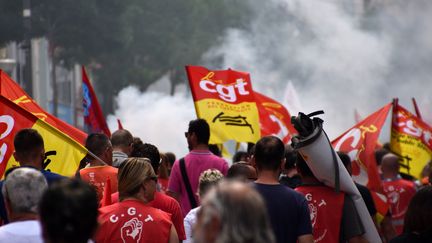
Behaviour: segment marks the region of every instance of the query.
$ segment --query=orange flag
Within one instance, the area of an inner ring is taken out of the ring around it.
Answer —
[[[392,150],[402,158],[400,171],[411,175],[418,179],[423,168],[432,158],[432,128],[430,127],[418,117],[414,115],[400,105],[396,104],[393,109],[392,124],[390,145]]]
[[[4,72],[0,69],[0,94],[30,112],[37,117],[42,120],[48,123],[61,131],[65,133],[79,143],[84,144],[87,134],[63,121],[54,116],[47,112],[43,109],[14,81]]]
[[[255,98],[259,112],[261,132],[261,136],[265,136],[272,135],[276,136],[283,140],[284,143],[288,143],[291,139],[292,135],[297,133],[295,129],[291,123],[291,116],[287,109],[283,105],[276,101],[266,96],[255,91]]]
[[[80,161],[86,156],[87,150],[80,144],[59,130],[50,125],[29,112],[3,96],[0,96],[0,177],[3,175],[6,169],[19,165],[12,156],[14,149],[14,138],[16,133],[23,128],[32,128],[36,130],[40,133],[44,140],[45,149],[47,158],[43,165],[51,171],[66,176],[73,176],[77,169]]]
[[[374,191],[381,192],[381,182],[378,171],[374,154],[374,152],[378,139],[381,130],[392,104],[390,103],[367,117],[340,136],[331,142],[336,151],[341,151],[347,153],[350,157],[352,161],[353,177],[356,182],[365,186]]]
[[[238,142],[250,142],[255,143],[260,137],[259,116],[250,78],[248,73],[232,70],[231,69],[214,71],[198,66],[186,66],[186,69],[194,101],[197,116],[204,119],[209,123],[211,134],[209,144],[221,144],[229,140],[234,140]]]

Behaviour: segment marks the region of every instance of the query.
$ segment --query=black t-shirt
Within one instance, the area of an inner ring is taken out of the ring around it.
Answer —
[[[360,184],[356,183],[355,183],[366,205],[370,215],[374,217],[377,212],[372,196],[368,188]]]
[[[308,234],[312,234],[312,227],[307,202],[303,195],[281,184],[275,185],[270,185],[255,183],[255,187],[264,199],[270,219],[273,230],[274,231],[277,243],[296,243],[299,236]]]

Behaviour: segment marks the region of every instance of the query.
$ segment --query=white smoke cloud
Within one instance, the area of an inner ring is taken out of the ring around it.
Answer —
[[[416,97],[426,119],[431,121],[431,115],[426,108],[432,106],[432,101],[428,92],[432,87],[430,69],[432,58],[432,28],[427,24],[429,16],[424,8],[432,10],[431,4],[424,0],[395,2],[380,4],[375,0],[375,10],[367,15],[352,14],[359,1],[329,1],[273,0],[269,1],[253,1],[256,15],[248,30],[229,29],[222,44],[214,48],[205,55],[208,65],[220,65],[220,68],[232,68],[250,72],[255,89],[282,102],[284,88],[291,79],[299,94],[300,101],[306,113],[321,109],[327,113],[323,116],[326,130],[334,138],[354,124],[354,108],[366,116],[391,101],[393,97],[399,97],[401,104],[411,109],[411,97]],[[418,12],[425,13],[419,18]],[[218,64],[213,60],[223,60]]]
[[[135,136],[139,137],[145,142],[153,144],[162,152],[172,152],[179,156],[183,156],[188,152],[187,143],[183,133],[187,130],[189,121],[196,118],[192,97],[188,97],[181,93],[172,96],[159,92],[149,92],[143,93],[139,91],[137,87],[130,86],[122,90],[117,97],[117,103],[118,107],[115,112],[115,115],[108,116],[108,123],[111,131],[117,130],[117,117],[121,120],[123,127],[128,130]]]
[[[306,113],[321,109],[325,111],[325,127],[331,138],[336,137],[354,124],[354,109],[364,116],[368,115],[389,102],[395,97],[400,97],[400,104],[412,110],[411,97],[415,97],[426,121],[432,124],[432,96],[428,94],[432,89],[432,27],[431,23],[432,1],[425,0],[403,1],[372,1],[372,10],[365,15],[353,14],[358,1],[286,0],[270,0],[266,1],[250,1],[254,18],[247,29],[229,29],[223,37],[220,45],[213,48],[204,55],[202,64],[211,69],[222,69],[231,68],[251,73],[254,89],[282,102],[287,83],[291,80],[298,93],[301,105]],[[188,121],[195,118],[194,107],[190,95],[178,94],[174,97],[153,93],[141,93],[136,89],[128,87],[118,95],[118,107],[114,115],[121,118],[125,127],[144,140],[155,144],[163,151],[173,150],[179,157],[186,153],[186,143],[182,135]],[[389,127],[384,127],[384,141],[388,141]],[[115,124],[111,117],[111,127]]]

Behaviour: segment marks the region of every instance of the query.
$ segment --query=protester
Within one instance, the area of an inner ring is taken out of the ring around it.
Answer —
[[[133,147],[133,143],[134,139],[132,135],[128,130],[124,129],[122,129],[115,131],[111,136],[111,141],[113,149],[112,154],[112,159],[113,163],[112,164],[113,166],[118,168],[131,154]]]
[[[112,164],[112,148],[111,143],[109,139],[105,134],[99,133],[93,133],[88,136],[86,140],[85,147],[92,153],[98,157],[98,158],[93,157],[92,155],[88,155],[89,160],[89,164],[78,172],[77,177],[81,178],[84,181],[95,187],[99,200],[103,199],[105,188],[109,182],[110,186],[110,192],[117,192],[117,175],[118,169],[111,166]]]
[[[2,188],[2,194],[5,200],[7,212],[10,223],[1,227],[0,228],[0,242],[9,242],[13,243],[30,242],[43,242],[40,224],[37,220],[38,216],[37,207],[41,197],[47,186],[47,182],[43,174],[39,171],[33,168],[20,167],[15,169],[7,175]]]
[[[255,182],[255,187],[264,199],[276,239],[276,242],[281,243],[289,242],[296,243],[313,242],[312,229],[307,201],[304,196],[288,187],[280,184],[278,179],[285,162],[284,155],[285,150],[283,142],[279,138],[272,136],[268,136],[260,139],[255,146],[252,161],[256,165],[258,172],[258,178]]]
[[[354,181],[354,183],[359,191],[361,195],[374,222],[376,222],[376,215],[377,211],[370,191],[367,187],[360,184]],[[346,153],[338,151],[337,153],[343,164],[347,170],[350,176],[352,176],[352,170],[351,159]]]
[[[408,207],[407,211],[405,215],[404,226],[403,234],[390,241],[390,243],[417,243],[432,242],[432,186],[426,186],[416,193],[412,199]]]
[[[177,234],[168,214],[158,209],[149,206],[148,203],[154,199],[156,189],[157,177],[149,162],[143,158],[130,158],[123,163],[119,170],[119,192],[120,202],[100,209],[100,213],[99,220],[100,226],[96,236],[96,242],[178,242]]]
[[[43,195],[39,205],[40,219],[45,243],[54,243],[58,242],[67,243],[87,243],[92,238],[96,231],[98,225],[97,221],[98,211],[98,205],[97,194],[93,187],[77,179],[66,179],[54,184]]]
[[[226,177],[229,179],[233,179],[245,182],[249,182],[254,181],[257,179],[257,173],[255,168],[248,163],[243,161],[241,161],[232,165],[228,170],[227,175]]]
[[[194,229],[194,242],[199,243],[216,243],[220,242],[241,243],[271,243],[275,242],[274,236],[269,221],[264,202],[261,196],[252,188],[243,183],[235,181],[222,181],[208,192],[203,199],[201,208],[198,212],[197,217],[197,222]]]
[[[176,157],[174,153],[170,152],[166,152],[165,155],[166,155],[169,162],[169,166],[170,165],[168,169],[169,173],[170,176],[171,172],[172,166],[173,166],[175,161],[176,161]]]
[[[342,192],[336,193],[333,188],[326,186],[316,178],[302,157],[298,152],[296,161],[297,170],[300,174],[302,179],[302,185],[301,185],[295,189],[305,195],[308,203],[313,229],[313,234],[315,241],[328,242],[368,242],[362,236],[365,232],[363,225],[355,207],[353,200]]]
[[[200,200],[205,194],[223,178],[223,176],[221,172],[215,169],[209,169],[200,174],[199,179],[198,192]],[[193,238],[192,229],[196,222],[196,216],[201,207],[199,206],[189,211],[189,212],[184,219],[184,225],[186,236],[186,240],[182,243],[190,243],[194,242]]]
[[[160,155],[161,161],[158,171],[158,181],[160,185],[161,192],[166,193],[168,186],[169,178],[169,174],[170,164],[168,160],[168,158],[165,154],[161,153]]]
[[[170,214],[172,218],[171,218],[176,230],[179,239],[182,240],[186,239],[185,231],[183,224],[183,217],[179,203],[173,198],[161,192],[159,182],[157,185],[157,190],[154,195],[154,199],[146,205],[159,209],[165,212]],[[147,158],[156,174],[158,174],[161,159],[159,151],[156,146],[147,143],[143,143],[138,146],[134,147],[134,151],[131,155],[135,156]]]
[[[285,165],[283,169],[279,178],[279,182],[283,185],[287,186],[293,189],[300,185],[301,183],[301,178],[297,171],[295,164],[296,162],[296,153],[295,153],[290,145],[286,145],[285,148]]]
[[[397,234],[401,234],[403,229],[403,220],[410,201],[416,192],[415,183],[401,178],[399,174],[399,158],[395,155],[391,153],[387,153],[382,159],[381,167],[383,180],[383,189],[391,206],[392,222]]]
[[[247,152],[243,151],[237,151],[234,155],[232,159],[232,162],[233,164],[241,161],[248,161],[249,157],[249,154]]]
[[[34,168],[40,171],[43,175],[49,184],[59,180],[64,179],[64,177],[55,173],[50,172],[43,169],[43,164],[45,157],[45,152],[44,141],[42,137],[37,130],[31,129],[22,129],[15,134],[14,141],[14,146],[15,150],[13,155],[15,159],[20,165],[20,167],[29,167]],[[8,223],[8,218],[6,214],[6,211],[3,198],[3,194],[0,193],[0,217],[4,224]],[[0,189],[2,186],[4,181],[0,181]]]
[[[228,165],[225,160],[214,155],[209,151],[208,146],[210,135],[210,129],[208,123],[203,119],[198,119],[190,121],[188,130],[185,134],[190,152],[183,158],[175,162],[172,168],[167,193],[179,201],[182,209],[183,215],[184,216],[193,208],[197,206],[198,199],[196,195],[198,184],[199,175],[205,170],[214,168],[222,172],[222,174],[226,175],[228,169]]]

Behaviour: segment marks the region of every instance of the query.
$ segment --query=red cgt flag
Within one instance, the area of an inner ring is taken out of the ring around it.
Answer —
[[[288,111],[283,105],[276,101],[266,96],[255,91],[255,98],[259,112],[261,132],[261,136],[265,136],[272,135],[276,136],[283,140],[284,143],[288,143],[291,139],[292,135],[297,133],[294,127],[292,126],[290,113]]]
[[[379,192],[381,191],[381,182],[378,171],[374,154],[379,135],[392,104],[390,103],[370,115],[340,136],[331,142],[336,151],[341,151],[347,153],[350,157],[352,161],[353,175],[354,180],[358,183],[366,186],[371,190]]]
[[[86,129],[89,133],[97,133],[101,132],[105,134],[110,138],[111,134],[103,114],[95,93],[86,73],[84,66],[82,68],[82,78],[83,82],[82,86],[83,88],[83,100],[84,118],[84,122]]]
[[[16,104],[28,111],[40,119],[48,123],[69,136],[81,144],[84,144],[87,134],[63,121],[54,116],[47,112],[43,109],[14,81],[4,72],[0,69],[0,94],[4,97],[12,101]]]

